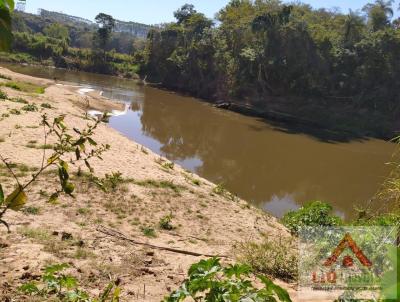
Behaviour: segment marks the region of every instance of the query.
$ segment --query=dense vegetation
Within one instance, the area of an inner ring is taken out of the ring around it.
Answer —
[[[257,276],[258,280],[264,287],[260,289],[254,287],[250,279],[252,271],[249,266],[237,264],[223,267],[218,258],[212,258],[210,259],[201,261],[192,265],[188,272],[189,278],[181,285],[182,286],[163,301],[166,302],[174,302],[187,301],[187,298],[191,298],[195,301],[204,302],[217,302],[230,301],[234,302],[245,301],[273,301],[292,302],[287,291],[276,285],[269,279],[263,276]]]
[[[215,21],[196,11],[193,5],[187,4],[175,12],[176,22],[154,27],[114,20],[105,41],[98,40],[103,28],[88,20],[43,10],[40,16],[18,12],[13,13],[13,25],[14,39],[12,54],[0,54],[0,59],[25,63],[37,63],[72,69],[132,77],[138,73],[148,81],[161,84],[167,88],[181,91],[216,102],[224,101],[224,107],[303,124],[327,128],[358,136],[368,135],[383,138],[392,138],[399,129],[398,118],[400,111],[397,91],[400,86],[400,20],[393,18],[394,9],[392,0],[378,0],[365,6],[359,11],[344,14],[337,10],[315,9],[303,3],[283,3],[277,0],[233,0],[216,15]],[[141,37],[148,32],[147,41],[136,36]]]
[[[352,128],[353,119],[369,117],[359,127],[379,136],[388,135],[388,129],[393,130],[393,122],[399,111],[398,92],[400,85],[400,37],[399,20],[393,20],[393,1],[378,0],[362,8],[362,12],[351,11],[347,14],[325,9],[316,10],[305,4],[295,3],[288,5],[276,0],[233,0],[217,14],[217,23],[196,11],[192,5],[186,5],[175,12],[176,22],[167,24],[160,30],[154,29],[149,33],[147,45],[142,57],[143,66],[142,73],[154,82],[159,82],[168,88],[185,91],[196,96],[214,100],[235,100],[261,110],[277,110],[312,119],[318,118],[321,123],[339,128],[332,115],[339,115],[346,128]]]
[[[138,49],[143,48],[144,40],[133,36],[132,33],[123,31],[115,32],[116,25],[122,27],[118,21],[109,16],[112,20],[112,26],[108,29],[109,33],[105,40],[100,38],[103,29],[94,23],[89,23],[74,19],[70,16],[62,18],[56,13],[51,15],[47,10],[45,15],[36,15],[19,12],[14,12],[12,16],[14,37],[12,47],[12,54],[2,53],[0,57],[4,60],[21,63],[35,63],[71,69],[119,75],[127,77],[135,76],[138,68],[133,59],[132,54]]]

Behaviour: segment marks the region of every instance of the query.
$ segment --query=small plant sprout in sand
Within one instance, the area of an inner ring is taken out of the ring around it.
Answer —
[[[63,272],[70,267],[68,264],[56,264],[54,265],[48,266],[44,269],[44,273],[39,283],[34,281],[26,283],[19,287],[19,290],[24,294],[41,298],[41,301],[54,301],[77,302],[117,302],[120,298],[120,290],[119,286],[120,280],[111,281],[101,293],[98,298],[91,298],[87,292],[80,290],[78,280],[74,277]]]
[[[159,227],[164,230],[173,230],[175,228],[172,223],[172,213],[161,218],[159,222]]]
[[[50,202],[54,202],[58,199],[59,195],[63,193],[73,197],[75,186],[70,180],[69,171],[69,166],[84,163],[91,173],[94,172],[89,162],[92,158],[97,158],[102,159],[100,155],[111,147],[108,145],[99,145],[93,140],[92,136],[100,121],[95,121],[91,124],[87,124],[86,128],[82,130],[74,128],[72,132],[64,123],[64,115],[54,118],[52,122],[49,121],[47,115],[43,115],[41,123],[44,133],[44,145],[46,145],[49,137],[55,138],[56,142],[53,146],[53,152],[48,158],[44,148],[40,166],[26,183],[22,183],[18,176],[14,171],[15,165],[5,158],[0,154],[0,159],[6,167],[10,175],[15,180],[15,189],[9,195],[5,195],[1,183],[0,186],[0,224],[2,224],[10,231],[9,225],[4,219],[5,214],[10,210],[19,211],[24,207],[28,199],[26,192],[29,187],[38,180],[39,176],[45,171],[53,167],[57,167],[60,185],[60,188],[50,196]]]

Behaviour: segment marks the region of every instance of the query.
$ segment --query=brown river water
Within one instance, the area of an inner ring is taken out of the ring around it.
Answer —
[[[56,78],[61,81],[67,81],[104,91],[104,96],[125,102],[127,106],[126,114],[110,118],[110,125],[124,135],[211,181],[221,185],[257,206],[279,217],[289,210],[297,208],[309,200],[321,200],[331,203],[337,213],[346,218],[354,216],[354,206],[364,205],[374,195],[385,178],[390,173],[390,167],[386,163],[390,161],[395,148],[394,144],[375,139],[334,139],[322,131],[302,129],[295,129],[216,108],[205,102],[189,97],[147,86],[138,85],[135,81],[100,75],[49,68],[3,64],[2,65],[18,72],[44,78]]]

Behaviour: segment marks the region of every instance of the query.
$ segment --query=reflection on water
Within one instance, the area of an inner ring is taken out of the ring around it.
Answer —
[[[339,214],[350,216],[355,205],[364,203],[375,193],[383,179],[388,173],[388,167],[384,164],[389,161],[394,148],[392,144],[377,140],[357,141],[346,143],[327,143],[305,135],[297,134],[290,134],[275,130],[269,124],[257,119],[213,108],[208,104],[169,92],[139,85],[133,81],[85,73],[66,72],[62,70],[13,67],[17,71],[39,76],[51,78],[56,77],[61,80],[85,84],[104,91],[105,96],[128,102],[130,109],[126,115],[111,117],[110,126],[154,151],[165,156],[192,171],[216,183],[221,183],[228,189],[254,204],[279,216],[309,200],[321,200],[331,202]]]

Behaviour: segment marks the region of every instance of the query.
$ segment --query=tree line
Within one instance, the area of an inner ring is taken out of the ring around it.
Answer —
[[[196,10],[193,5],[186,4],[174,13],[177,22],[166,24],[160,29],[154,29],[149,33],[145,49],[141,54],[141,72],[151,81],[161,83],[168,88],[186,91],[193,95],[214,100],[237,100],[261,107],[267,106],[269,101],[284,96],[333,100],[368,110],[383,112],[391,116],[399,111],[400,63],[400,19],[393,20],[394,9],[393,1],[377,0],[364,6],[360,11],[350,11],[346,15],[337,10],[315,9],[308,5],[296,2],[289,4],[276,0],[233,0],[216,14],[216,20],[212,20]]]
[[[131,77],[136,75],[138,68],[132,57],[136,50],[144,47],[144,40],[133,36],[128,33],[114,31],[116,22],[112,16],[102,13],[98,14],[94,24],[89,24],[82,22],[57,22],[52,18],[23,13],[14,11],[12,15],[12,23],[13,39],[12,46],[13,52],[9,54],[2,53],[2,59],[23,63],[33,63],[53,65],[57,67],[109,74],[121,75],[127,77]]]
[[[165,87],[217,102],[221,101],[239,103],[264,112],[271,109],[314,120],[317,116],[322,126],[337,128],[338,123],[344,126],[339,129],[360,128],[366,134],[381,137],[390,137],[396,129],[399,112],[398,91],[400,84],[400,20],[393,18],[395,8],[392,0],[377,0],[356,11],[350,11],[346,14],[334,9],[313,9],[310,5],[299,3],[284,3],[278,0],[232,0],[211,19],[199,12],[190,4],[185,4],[173,14],[177,21],[152,27],[146,40],[135,39],[125,33],[114,32],[115,21],[111,15],[99,14],[96,19],[98,27],[83,23],[79,24],[50,22],[44,17],[13,12],[14,54],[7,56],[26,63],[36,59],[39,63],[50,61],[57,67],[119,75],[130,77],[138,73],[149,82],[160,83]],[[16,53],[24,54],[16,58]]]

